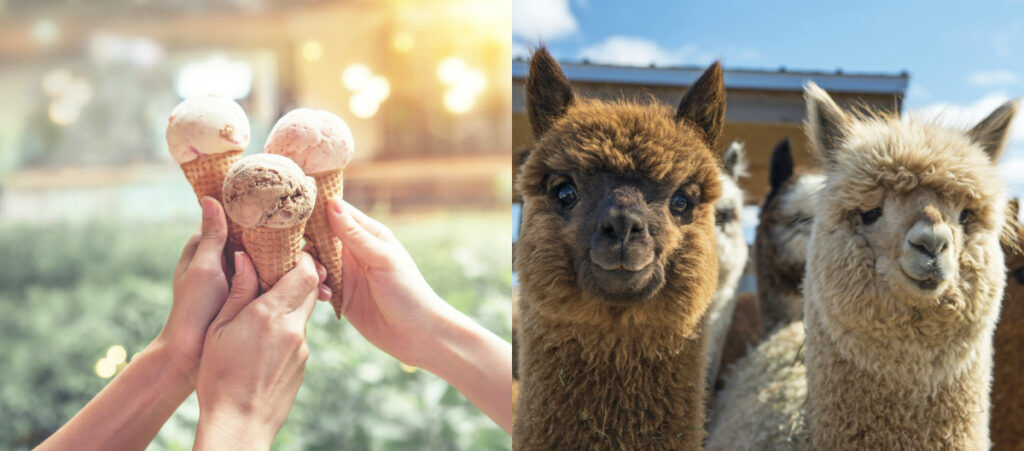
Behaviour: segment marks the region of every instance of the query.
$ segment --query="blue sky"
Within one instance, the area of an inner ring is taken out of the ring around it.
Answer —
[[[1002,102],[1024,94],[1024,1],[1002,0],[962,2],[936,1],[861,1],[857,2],[767,1],[735,1],[513,0],[513,54],[523,55],[541,39],[558,59],[635,65],[702,65],[721,58],[725,67],[804,70],[898,73],[906,69],[911,76],[906,108],[922,115],[940,115],[950,123],[967,126],[981,119]],[[1024,120],[1019,120],[1001,169],[1017,195],[1024,195]]]

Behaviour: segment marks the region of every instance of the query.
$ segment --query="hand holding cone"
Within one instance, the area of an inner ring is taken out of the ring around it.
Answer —
[[[224,181],[223,188],[224,207],[228,216],[242,227],[242,243],[252,259],[258,275],[261,290],[266,291],[282,276],[294,267],[301,248],[306,222],[310,217],[317,197],[315,183],[311,177],[307,177],[295,163],[288,159],[277,155],[261,154],[243,158],[231,167]]]
[[[327,217],[327,204],[330,199],[343,196],[343,172],[352,157],[354,146],[352,135],[344,121],[332,113],[302,108],[291,111],[276,123],[265,146],[265,153],[282,155],[292,159],[309,175],[315,180],[317,193],[315,205],[311,216],[305,227],[305,236],[312,246],[313,255],[326,267],[328,275],[325,282],[332,292],[331,303],[339,320],[341,316],[342,298],[342,242],[332,233]]]
[[[172,156],[180,165],[199,200],[208,195],[222,202],[222,189],[225,177],[230,167],[241,158],[242,153],[250,142],[250,127],[245,113],[239,105],[230,99],[210,96],[188,98],[175,107],[169,118],[166,133],[168,148]],[[241,239],[242,229],[228,217],[228,238],[225,248],[225,254],[230,257],[234,251],[242,249]],[[233,263],[233,258],[228,258],[226,262]]]

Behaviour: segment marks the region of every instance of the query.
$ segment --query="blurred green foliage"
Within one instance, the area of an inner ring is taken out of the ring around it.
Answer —
[[[0,449],[24,449],[39,443],[76,413],[109,381],[95,374],[93,367],[111,345],[124,345],[130,355],[141,350],[161,329],[172,301],[171,278],[181,248],[197,224],[0,226],[0,343],[0,419]],[[275,450],[321,449],[388,450],[509,449],[510,438],[444,381],[422,370],[400,366],[399,362],[369,344],[347,322],[335,320],[330,305],[319,303],[307,328],[311,351],[305,379],[289,418],[275,440]],[[463,214],[385,220],[412,254],[428,281],[443,298],[503,337],[509,338],[512,283],[511,252],[508,244],[512,231],[507,214]],[[199,409],[193,394],[165,425],[149,449],[190,450]]]

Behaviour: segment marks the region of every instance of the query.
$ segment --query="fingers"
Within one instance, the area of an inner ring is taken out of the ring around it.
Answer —
[[[302,252],[294,268],[287,273],[268,291],[261,298],[267,305],[283,314],[296,311],[304,312],[307,307],[310,313],[317,297],[318,286],[322,280],[317,271],[314,259],[307,252]],[[303,319],[308,318],[308,313]]]
[[[393,246],[378,236],[371,233],[353,217],[352,212],[356,210],[336,197],[329,202],[328,217],[333,233],[342,241],[344,248],[350,250],[354,256],[364,264],[372,266],[378,265],[387,261]]]
[[[219,202],[208,196],[204,196],[201,201],[203,216],[198,246],[192,260],[194,264],[221,269],[221,257],[227,237],[227,226],[223,210]]]
[[[338,202],[342,205],[342,210],[349,212],[358,224],[359,224],[370,233],[386,242],[393,244],[398,245],[398,242],[389,228],[377,221],[371,218],[354,206],[345,201],[338,196],[331,201]]]
[[[175,279],[179,278],[184,272],[187,269],[193,258],[199,243],[200,233],[195,233],[186,244],[183,250],[175,271]]]
[[[235,316],[255,299],[258,293],[258,277],[254,266],[247,254],[243,252],[235,252],[234,257],[235,274],[232,279],[232,286],[227,298],[218,315],[216,321],[222,323],[230,322]]]

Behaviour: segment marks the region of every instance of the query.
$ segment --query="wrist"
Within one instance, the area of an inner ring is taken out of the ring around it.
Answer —
[[[181,379],[185,383],[194,390],[195,386],[195,382],[198,372],[199,361],[198,356],[194,356],[182,351],[172,338],[168,337],[164,330],[143,351],[143,353],[151,353],[160,357],[162,361],[167,362],[171,367],[170,369],[176,377]]]
[[[217,408],[209,408],[205,410],[201,408],[193,450],[268,450],[271,445],[276,434],[276,428],[262,422],[253,415],[249,415],[229,409]]]

